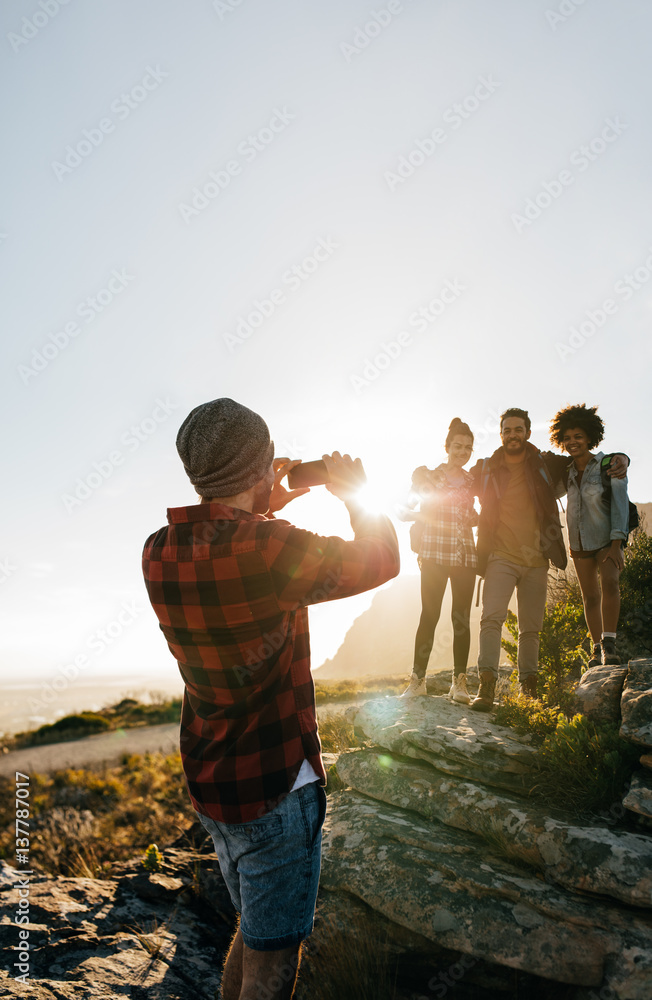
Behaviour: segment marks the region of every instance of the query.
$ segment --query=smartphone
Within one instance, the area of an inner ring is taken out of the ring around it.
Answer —
[[[288,486],[292,489],[322,485],[330,482],[329,473],[323,460],[315,460],[317,461],[303,462],[289,471],[287,478]]]

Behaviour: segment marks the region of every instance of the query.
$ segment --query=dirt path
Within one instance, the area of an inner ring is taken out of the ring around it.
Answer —
[[[17,750],[0,756],[0,776],[13,776],[17,770],[24,774],[45,773],[69,767],[87,767],[103,763],[117,763],[124,753],[143,754],[147,752],[173,753],[179,749],[179,723],[171,723],[152,726],[114,731],[67,742]],[[318,707],[318,714],[342,711],[354,704],[363,704],[359,702],[329,703]]]
[[[165,752],[171,753],[179,749],[179,723],[172,723],[115,731],[99,734],[73,741],[17,750],[0,756],[0,776],[12,776],[16,770],[25,774],[44,773],[68,767],[86,767],[104,762],[117,763],[123,753]]]

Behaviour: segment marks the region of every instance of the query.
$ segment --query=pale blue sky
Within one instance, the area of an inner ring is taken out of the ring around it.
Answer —
[[[389,506],[407,486],[414,465],[438,463],[449,419],[458,414],[477,430],[476,457],[499,446],[495,414],[511,404],[530,409],[534,443],[547,447],[546,425],[557,408],[572,402],[598,403],[607,426],[606,449],[621,448],[631,454],[630,494],[635,501],[652,500],[652,474],[645,445],[652,297],[652,204],[649,191],[652,8],[642,0],[591,0],[555,26],[546,2],[406,0],[375,4],[353,0],[248,0],[214,7],[210,0],[72,0],[48,17],[36,1],[2,4],[4,179],[0,245],[6,282],[2,308],[7,347],[3,375],[6,528],[0,556],[5,618],[1,667],[3,677],[53,680],[75,656],[87,656],[83,675],[144,673],[168,677],[176,670],[146,599],[139,568],[142,542],[165,521],[165,507],[195,502],[173,445],[178,427],[191,407],[220,395],[232,396],[265,415],[280,452],[309,460],[335,448],[359,454]],[[367,598],[320,608],[312,615],[314,666],[332,653]],[[347,531],[347,521],[334,498],[312,495],[288,509],[288,517],[323,533]],[[179,207],[231,162],[229,184],[187,223]],[[55,164],[108,117],[103,141],[66,174]],[[579,349],[560,353],[559,345],[609,298],[615,303]],[[226,343],[247,316],[275,292],[274,311],[241,344]],[[112,475],[74,508],[65,499],[96,464]],[[439,297],[447,282],[457,291],[422,330],[412,314]],[[373,381],[359,382],[386,344],[395,355]],[[571,179],[554,199],[539,193],[565,169]],[[437,128],[446,136],[425,157],[417,148]],[[409,153],[417,166],[401,182],[392,177]],[[544,205],[533,222],[523,222],[527,199]],[[122,614],[110,643],[96,637]],[[635,290],[616,283],[636,271]],[[84,304],[100,292],[101,313]],[[406,545],[404,572],[417,570]]]

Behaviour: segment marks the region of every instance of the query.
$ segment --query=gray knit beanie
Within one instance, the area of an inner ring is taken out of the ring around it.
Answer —
[[[201,497],[234,496],[249,489],[267,474],[274,455],[274,448],[266,423],[258,414],[229,398],[221,398],[200,405],[193,409],[180,427],[176,441],[177,449],[190,480]]]

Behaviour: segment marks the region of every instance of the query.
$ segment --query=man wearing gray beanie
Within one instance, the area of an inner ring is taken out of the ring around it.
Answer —
[[[346,504],[355,538],[349,541],[300,529],[273,515],[308,489],[286,490],[280,482],[297,463],[275,458],[267,424],[258,414],[227,397],[196,406],[183,423],[176,438],[179,455],[201,502],[168,510],[168,524],[146,539],[142,566],[149,598],[185,683],[180,740],[184,770],[192,804],[213,840],[220,866],[240,921],[222,972],[222,1000],[244,1000],[258,995],[261,982],[270,998],[292,997],[302,942],[312,931],[321,860],[321,831],[326,809],[323,768],[310,663],[307,606],[375,589],[399,573],[398,539],[387,516],[366,512],[356,495],[366,480],[360,460],[336,453],[322,456],[330,479],[327,489]]]

